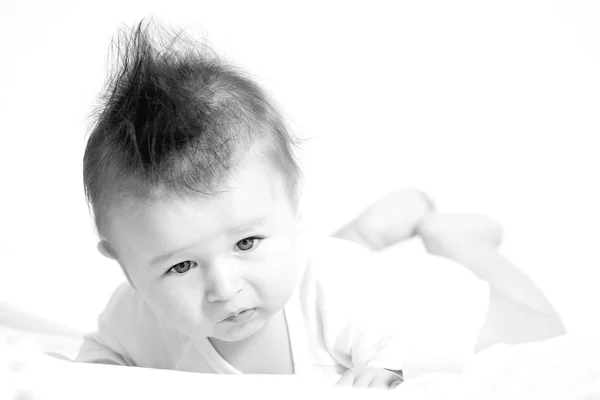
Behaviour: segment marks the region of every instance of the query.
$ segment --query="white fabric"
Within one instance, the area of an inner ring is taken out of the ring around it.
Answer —
[[[158,398],[197,399],[208,394],[217,394],[219,398],[245,398],[251,393],[259,395],[261,399],[295,399],[320,398],[369,399],[390,398],[408,400],[461,399],[494,400],[498,399],[525,400],[537,399],[552,400],[594,400],[600,398],[600,332],[589,332],[585,334],[571,334],[540,342],[517,345],[495,345],[474,357],[462,373],[428,373],[406,381],[393,391],[368,390],[343,390],[302,375],[240,375],[197,374],[144,368],[123,368],[105,365],[71,363],[45,356],[40,353],[38,339],[29,334],[18,335],[15,342],[0,329],[0,399],[28,398],[49,400],[92,399],[104,399]]]
[[[459,372],[472,355],[478,333],[485,319],[489,302],[489,288],[487,284],[459,271],[451,261],[425,254],[405,260],[372,253],[352,242],[330,238],[306,241],[306,261],[300,264],[300,279],[292,297],[284,310],[289,332],[295,373],[335,377],[354,366],[365,365],[403,371],[405,377],[415,376],[422,372]],[[188,338],[164,328],[152,311],[131,287],[125,284],[116,290],[98,321],[98,331],[86,337],[77,361],[111,360],[120,364],[195,372],[233,374],[240,373],[219,355],[207,339],[193,342]]]

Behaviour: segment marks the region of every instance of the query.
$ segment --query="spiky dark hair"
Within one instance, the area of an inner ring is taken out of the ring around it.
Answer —
[[[293,151],[298,142],[288,130],[281,115],[263,90],[238,69],[224,62],[210,49],[181,32],[174,33],[151,20],[140,22],[130,29],[123,28],[112,43],[110,53],[116,57],[115,68],[110,75],[101,98],[101,104],[93,115],[93,125],[85,150],[83,165],[84,183],[86,198],[93,212],[98,233],[102,235],[104,217],[117,196],[128,185],[130,196],[132,183],[135,190],[134,196],[144,197],[159,193],[186,195],[195,192],[210,194],[215,192],[244,152],[257,143],[266,145],[267,150],[264,154],[277,164],[285,174],[289,193],[295,199],[301,174]]]

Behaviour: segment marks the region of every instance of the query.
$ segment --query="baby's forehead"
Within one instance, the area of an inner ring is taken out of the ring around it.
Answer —
[[[175,188],[163,183],[155,185],[145,185],[137,179],[130,179],[122,184],[111,200],[112,208],[127,212],[133,209],[178,206],[183,203],[209,207],[217,205],[228,205],[232,207],[243,208],[247,205],[255,207],[261,204],[267,204],[287,200],[283,175],[277,168],[269,163],[259,162],[249,162],[238,165],[240,166],[217,185],[211,188],[179,187]]]
[[[271,226],[279,226],[282,222],[288,220],[286,211],[292,208],[282,202],[282,197],[273,195],[269,188],[259,186],[249,188],[245,187],[235,188],[215,194],[199,194],[183,196],[168,195],[143,198],[128,196],[114,212],[108,222],[107,237],[131,248],[143,247],[138,253],[149,251],[160,244],[175,247],[200,238],[208,240],[248,230],[248,227]]]

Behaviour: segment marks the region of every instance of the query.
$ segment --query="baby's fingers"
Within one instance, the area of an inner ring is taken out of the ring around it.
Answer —
[[[370,367],[364,368],[354,368],[349,370],[341,377],[337,383],[337,386],[360,388],[369,388],[392,389],[399,385],[403,380],[401,376],[387,370]]]
[[[403,382],[402,377],[391,375],[385,375],[377,376],[373,379],[368,387],[372,388],[385,389],[395,389],[399,384]]]
[[[336,384],[337,386],[346,387],[350,387],[354,386],[355,378],[356,377],[355,373],[356,372],[351,369],[345,372]]]
[[[369,388],[376,387],[372,385],[375,379],[376,379],[376,375],[373,374],[367,371],[364,371],[364,372],[355,376],[354,382],[353,386],[356,388]]]
[[[370,371],[366,370],[355,369],[351,369],[346,372],[340,379],[337,383],[337,386],[347,387],[362,388],[367,388],[372,387],[372,382],[375,378],[377,376]]]

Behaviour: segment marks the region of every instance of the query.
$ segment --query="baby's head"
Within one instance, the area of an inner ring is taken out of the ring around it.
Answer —
[[[120,61],[88,141],[84,158],[84,181],[87,199],[93,211],[100,240],[98,247],[101,253],[118,261],[131,284],[164,323],[180,332],[191,335],[208,336],[227,341],[240,340],[258,331],[270,317],[286,304],[296,283],[297,210],[301,175],[293,153],[294,139],[287,130],[282,118],[265,94],[256,84],[197,44],[181,35],[160,34],[163,44],[159,45],[149,27],[141,24],[118,42]],[[234,318],[226,318],[242,310],[249,310]]]

